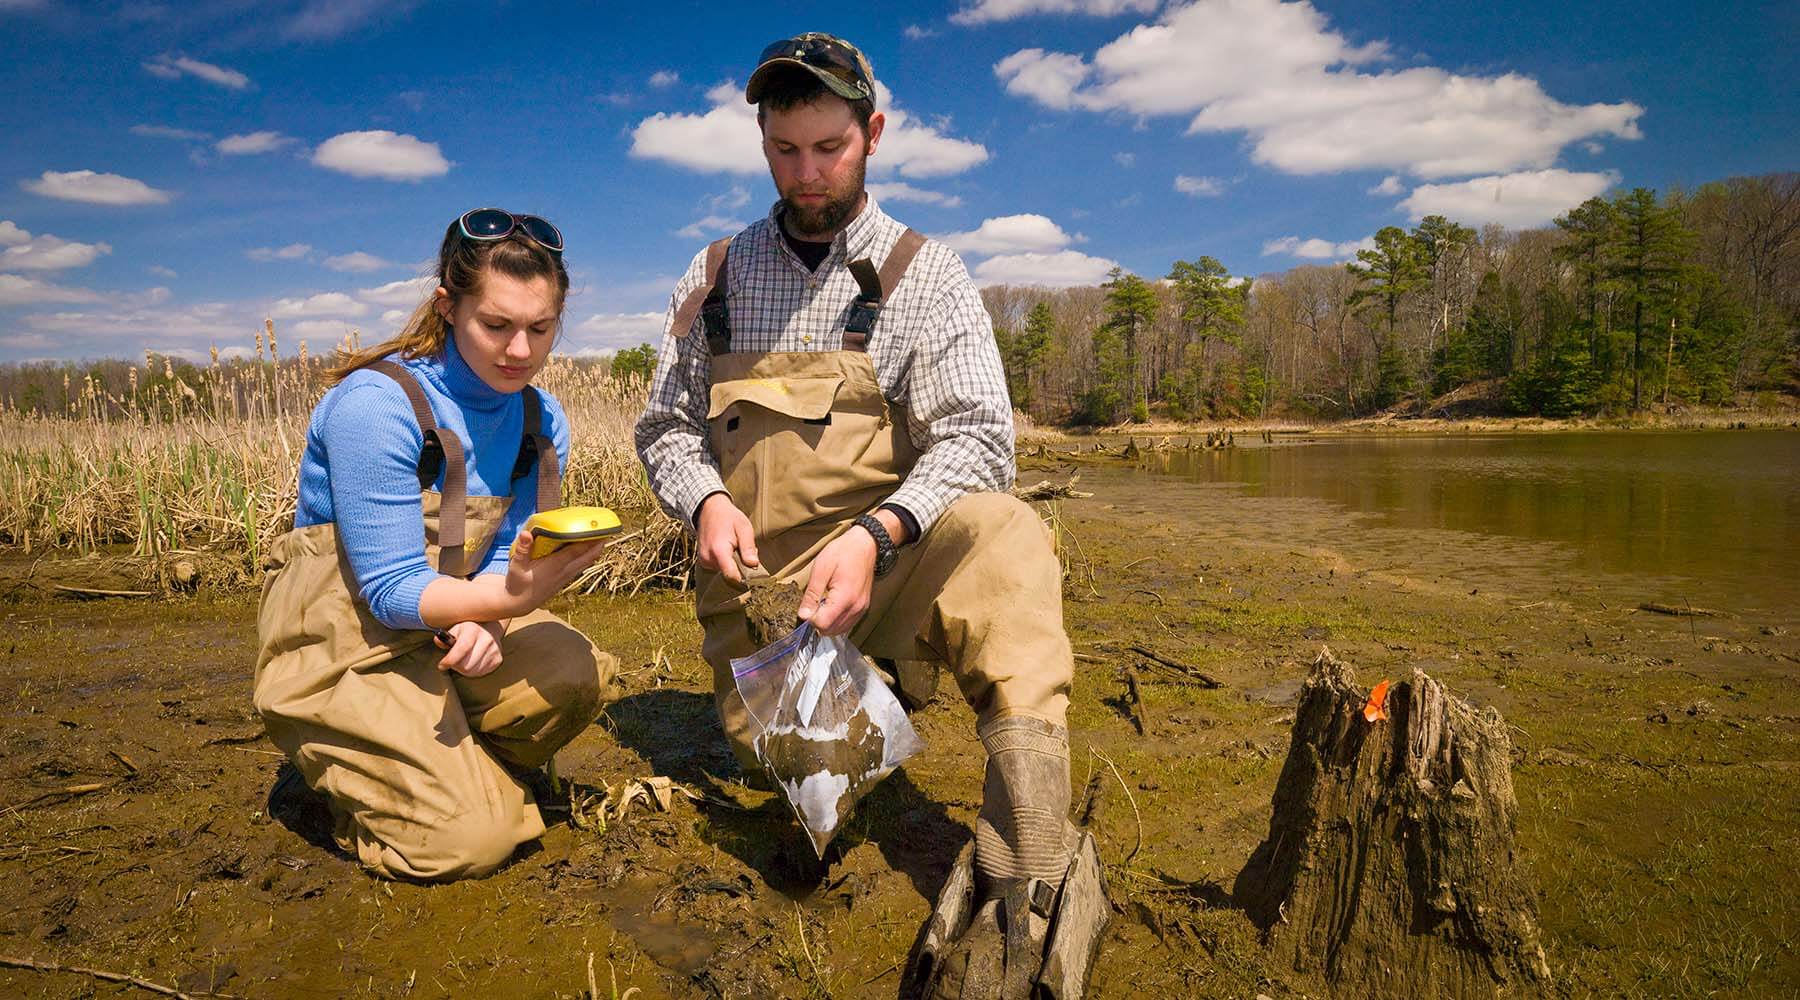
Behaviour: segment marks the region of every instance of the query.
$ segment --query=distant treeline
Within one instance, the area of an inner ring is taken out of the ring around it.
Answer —
[[[1040,421],[1102,424],[1161,415],[1184,421],[1275,416],[1352,417],[1437,397],[1466,386],[1481,408],[1554,416],[1621,412],[1685,404],[1726,405],[1758,392],[1795,392],[1800,370],[1800,173],[1726,180],[1662,196],[1642,188],[1583,203],[1543,230],[1471,229],[1436,215],[1412,228],[1385,227],[1347,264],[1305,266],[1261,277],[1233,276],[1211,256],[1176,262],[1160,281],[1118,271],[1102,287],[1056,290],[994,286],[983,293],[996,328],[1015,405]]]
[[[1364,415],[1462,390],[1465,409],[1562,416],[1737,403],[1754,394],[1800,392],[1800,173],[1732,179],[1659,196],[1643,188],[1587,201],[1545,229],[1514,232],[1495,225],[1477,231],[1435,215],[1410,230],[1387,226],[1349,263],[1300,266],[1276,275],[1234,276],[1212,256],[1174,262],[1166,276],[1150,279],[1116,270],[1103,286],[1057,290],[1007,285],[985,289],[1015,406],[1041,422],[1107,424],[1156,416],[1199,421],[1271,417],[1338,418]],[[88,419],[277,413],[319,384],[322,359],[299,354],[276,359],[272,323],[266,348],[259,333],[255,358],[212,359],[206,368],[159,354],[132,361],[0,363],[0,410]],[[617,376],[648,376],[657,352],[646,344],[601,360]]]

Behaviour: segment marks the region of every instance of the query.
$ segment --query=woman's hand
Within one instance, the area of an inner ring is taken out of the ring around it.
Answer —
[[[531,557],[532,533],[522,527],[513,542],[504,587],[508,600],[513,606],[510,610],[511,616],[520,616],[535,610],[573,581],[599,558],[607,543],[603,539],[566,545],[538,559]]]
[[[501,643],[505,628],[498,622],[479,623],[475,622],[460,622],[445,630],[454,641],[439,663],[439,669],[456,672],[469,677],[479,677],[490,673],[502,664]]]

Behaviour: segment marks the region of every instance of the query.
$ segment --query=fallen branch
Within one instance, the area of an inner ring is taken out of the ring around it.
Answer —
[[[131,975],[86,967],[64,966],[52,963],[45,963],[5,956],[0,956],[0,966],[47,973],[63,973],[83,975],[111,982],[123,983],[163,995],[188,1000],[195,996],[226,998],[233,1000],[245,1000],[235,995],[206,992],[190,994]]]
[[[81,587],[58,584],[53,586],[53,590],[75,597],[85,599],[93,599],[115,597],[151,597],[156,596],[156,591],[117,590]]]
[[[64,799],[94,792],[109,787],[107,782],[95,782],[68,786],[42,793],[30,799],[5,807],[4,812],[13,812],[36,805],[45,803],[49,800],[60,801]]]
[[[1127,664],[1120,670],[1127,689],[1129,704],[1133,713],[1133,721],[1140,735],[1148,737],[1150,727],[1147,709],[1142,698],[1137,671],[1134,666]]]
[[[1089,492],[1077,491],[1072,487],[1079,479],[1078,475],[1062,484],[1056,484],[1046,479],[1033,486],[1025,487],[1015,486],[1012,491],[1014,496],[1023,501],[1040,501],[1054,499],[1089,498],[1095,495]]]
[[[1221,682],[1195,667],[1167,657],[1141,645],[1132,645],[1127,648],[1156,663],[1184,674],[1198,681],[1206,688],[1219,688],[1224,686]]]
[[[1654,602],[1643,602],[1638,605],[1639,610],[1670,616],[1703,617],[1720,617],[1726,613],[1717,610],[1689,605],[1675,606]]]

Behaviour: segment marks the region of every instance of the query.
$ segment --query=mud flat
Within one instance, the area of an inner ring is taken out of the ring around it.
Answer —
[[[1077,789],[1101,774],[1097,829],[1119,911],[1094,976],[1095,996],[1321,997],[1321,984],[1270,963],[1229,888],[1266,829],[1301,677],[1322,643],[1370,682],[1419,666],[1472,703],[1495,705],[1511,725],[1521,849],[1536,875],[1554,996],[1790,995],[1800,988],[1800,901],[1784,877],[1800,849],[1800,621],[1645,613],[1629,579],[1584,580],[1553,546],[1445,532],[1388,530],[1317,501],[1262,498],[1101,465],[1082,469],[1084,497],[1056,503],[1068,563],[1067,619],[1080,656],[1072,714]],[[489,880],[435,887],[380,883],[262,811],[278,760],[249,709],[254,595],[76,602],[14,587],[0,618],[0,957],[123,974],[196,996],[565,997],[598,996],[893,996],[902,956],[975,816],[981,760],[969,712],[951,692],[915,717],[928,749],[861,804],[822,883],[796,881],[775,846],[787,807],[738,784],[713,716],[687,597],[670,593],[565,601],[557,608],[624,662],[617,700],[557,761],[581,823],[557,822],[538,847]],[[0,967],[0,996],[151,996],[150,991],[77,973]],[[703,797],[637,798],[621,817],[596,805],[630,781],[662,775]],[[1134,645],[1223,682],[1217,689],[1147,659]]]

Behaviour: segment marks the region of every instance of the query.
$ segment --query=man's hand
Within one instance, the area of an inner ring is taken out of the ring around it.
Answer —
[[[814,560],[798,612],[801,621],[810,621],[818,632],[825,635],[840,635],[849,632],[866,613],[870,604],[877,548],[874,538],[863,528],[854,525],[850,530],[826,545]]]
[[[748,517],[735,506],[728,493],[713,493],[702,504],[697,521],[696,560],[703,568],[719,572],[727,579],[741,586],[745,582],[739,563],[746,567],[760,567],[753,530]]]
[[[471,677],[480,677],[492,672],[502,663],[500,642],[505,630],[499,623],[460,622],[445,631],[455,640],[439,663],[439,669],[456,672]]]

